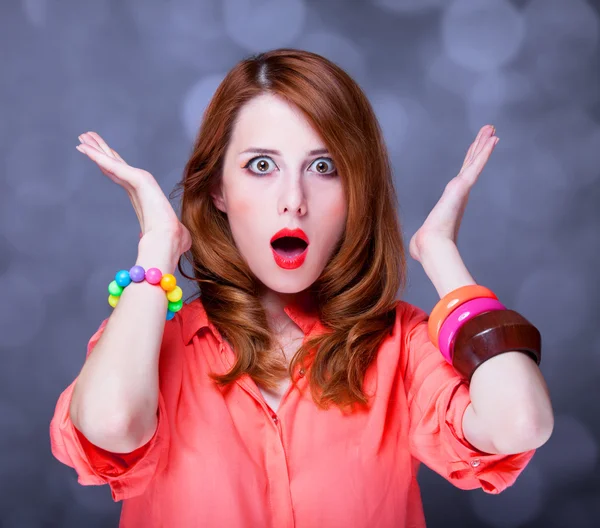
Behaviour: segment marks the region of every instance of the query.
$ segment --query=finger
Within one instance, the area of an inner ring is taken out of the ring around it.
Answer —
[[[99,144],[91,137],[86,133],[85,133],[81,135],[77,138],[81,141],[81,143],[89,146],[101,152],[102,152],[102,149],[101,149]]]
[[[474,150],[477,145],[482,133],[483,133],[483,128],[485,127],[482,127],[479,131],[475,139],[470,146],[465,156],[462,167],[463,168],[469,163],[472,157],[473,153]]]
[[[126,162],[114,149],[110,148],[104,140],[96,132],[90,131],[89,133],[96,141],[101,148],[106,154],[114,157],[126,164]]]
[[[128,165],[122,163],[118,160],[85,143],[77,146],[77,149],[90,157],[93,161],[97,163],[100,168],[116,183],[120,185],[128,185],[132,187],[136,185],[137,183],[133,169]]]
[[[487,139],[493,135],[495,131],[495,127],[491,125],[490,126],[486,126],[482,127],[481,132],[476,141],[476,144],[472,153],[471,159],[469,163],[472,163],[473,161],[479,154],[486,143]]]
[[[91,149],[93,149],[98,152],[103,152],[100,147],[94,139],[90,137],[83,133],[79,138],[83,145],[87,145]],[[102,165],[98,165],[101,171],[106,175],[112,178],[112,176]],[[77,149],[84,154],[89,153],[84,150],[79,148]]]
[[[111,149],[111,151],[115,157],[124,163],[126,163],[126,161],[113,149]]]
[[[479,175],[483,170],[490,156],[500,138],[494,137],[490,137],[487,141],[483,143],[482,147],[479,153],[475,158],[471,166],[472,168],[472,177],[475,181]]]
[[[83,133],[79,138],[82,142],[102,152],[103,152],[103,150],[100,145],[95,139],[95,138],[88,133]]]
[[[102,151],[107,154],[112,156],[124,163],[127,163],[115,150],[111,148],[104,142],[100,136],[93,132],[89,132],[78,137],[80,140]]]
[[[92,131],[91,131],[87,134],[93,138],[103,152],[109,156],[114,157],[112,151],[112,150],[100,136],[96,133]]]

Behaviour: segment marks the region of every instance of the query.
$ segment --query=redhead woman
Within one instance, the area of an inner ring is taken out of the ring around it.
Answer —
[[[408,245],[408,253],[422,265],[441,298],[430,314],[401,299],[408,269],[390,163],[379,126],[365,94],[344,71],[318,54],[281,48],[243,60],[228,73],[208,105],[180,184],[181,212],[179,217],[150,172],[130,166],[96,132],[83,133],[77,148],[129,194],[141,226],[137,260],[129,270],[117,270],[108,290],[112,312],[91,338],[81,372],[59,397],[50,429],[52,451],[59,460],[75,469],[82,485],[109,484],[114,501],[123,501],[120,527],[274,527],[425,527],[417,474],[421,462],[458,487],[496,494],[511,486],[553,429],[553,414],[548,391],[539,369],[542,342],[538,331],[525,317],[503,305],[492,290],[474,282],[457,251],[456,239],[469,194],[498,141],[493,126],[483,127],[469,148],[462,167]],[[184,302],[174,269],[195,284],[195,294]],[[181,257],[186,259],[194,273],[184,272]]]

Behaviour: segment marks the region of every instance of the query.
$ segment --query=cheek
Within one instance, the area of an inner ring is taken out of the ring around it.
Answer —
[[[339,218],[345,218],[346,214],[346,206],[345,201],[342,199],[336,202],[332,205],[331,212],[332,216]]]
[[[251,192],[246,192],[241,189],[228,197],[228,210],[231,215],[235,217],[244,217],[254,212],[252,211],[256,208],[257,200],[253,197]]]
[[[228,216],[230,225],[238,247],[243,250],[255,246],[257,234],[260,232],[261,219],[265,212],[260,210],[260,201],[255,200],[249,195],[240,192],[228,197]]]
[[[226,192],[227,214],[232,218],[240,217],[242,218],[253,213],[253,209],[257,208],[257,203],[260,202],[260,196],[257,196],[257,190],[251,185],[247,185],[248,181],[236,173],[234,174],[228,174],[229,178],[228,177]]]
[[[243,217],[247,215],[251,212],[251,206],[252,208],[251,202],[243,199],[239,199],[241,200],[230,201],[228,208],[230,215],[236,217]]]
[[[333,200],[328,204],[327,215],[330,222],[337,227],[336,231],[342,230],[344,226],[346,221],[347,211],[347,207],[345,202],[345,198],[342,196]]]

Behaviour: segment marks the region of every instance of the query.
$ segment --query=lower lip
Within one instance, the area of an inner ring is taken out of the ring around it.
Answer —
[[[284,269],[295,269],[299,267],[304,263],[308,250],[308,245],[304,251],[300,254],[296,256],[288,258],[285,257],[276,252],[273,248],[271,248],[275,260],[278,266]]]

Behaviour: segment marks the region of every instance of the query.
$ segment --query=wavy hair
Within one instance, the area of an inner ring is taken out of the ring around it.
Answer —
[[[258,384],[273,389],[288,375],[296,386],[293,374],[297,366],[313,360],[307,373],[313,401],[323,409],[333,403],[343,411],[356,405],[368,405],[368,398],[363,391],[364,376],[382,341],[390,331],[395,318],[395,295],[406,285],[406,259],[391,168],[382,133],[370,103],[356,82],[338,66],[320,55],[298,49],[277,49],[243,59],[228,73],[217,89],[207,107],[182,178],[172,193],[181,192],[181,221],[191,232],[192,246],[184,255],[193,268],[193,276],[187,276],[179,260],[178,269],[183,276],[197,283],[203,305],[211,322],[236,351],[235,365],[225,375],[209,374],[222,387],[246,373]],[[213,204],[212,194],[220,185],[226,149],[240,108],[253,98],[264,93],[275,94],[298,108],[321,136],[338,169],[348,204],[347,220],[344,233],[322,273],[309,289],[317,304],[320,321],[327,331],[306,340],[287,366],[282,354],[273,353],[276,341],[269,328],[265,311],[259,300],[259,281],[246,264],[235,245],[226,215]]]

